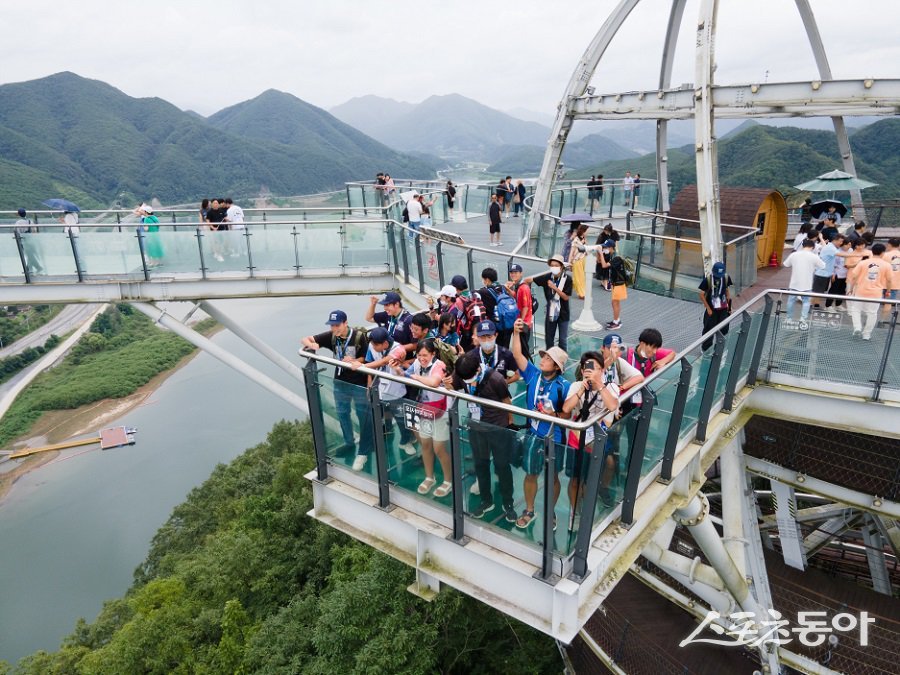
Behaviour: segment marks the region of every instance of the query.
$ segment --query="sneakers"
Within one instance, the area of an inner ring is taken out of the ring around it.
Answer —
[[[362,471],[366,464],[368,459],[368,455],[357,455],[353,462],[352,469],[355,471]]]
[[[605,328],[608,330],[619,329],[622,327],[622,322],[613,320],[605,324]]]
[[[615,497],[613,491],[605,487],[601,487],[599,490],[599,495],[601,500],[606,507],[612,507],[615,503]]]
[[[417,453],[416,447],[414,445],[412,440],[400,443],[398,447],[407,455],[412,456]]]
[[[852,335],[854,338],[859,337],[860,337],[862,333],[861,332],[860,330],[854,330]]]
[[[497,242],[496,246],[499,247],[503,246],[503,243],[501,242]]]
[[[335,455],[340,456],[347,455],[355,452],[355,445],[351,443],[345,443],[335,448]]]
[[[479,485],[477,481],[475,481],[472,485],[469,491],[471,495],[480,495],[480,489]]]
[[[494,510],[495,505],[492,501],[488,503],[481,503],[469,513],[471,516],[478,519],[483,518],[485,514],[490,512]]]
[[[218,254],[217,254],[214,256],[216,261],[220,262],[224,262],[224,257]]]
[[[510,505],[504,508],[504,519],[509,523],[515,523],[517,519],[517,513],[514,506]]]

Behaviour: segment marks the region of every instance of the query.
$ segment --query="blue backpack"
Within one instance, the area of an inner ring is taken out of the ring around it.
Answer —
[[[488,289],[495,301],[494,316],[494,322],[499,330],[512,330],[515,322],[519,317],[519,312],[515,298],[504,292],[496,293],[492,287]]]

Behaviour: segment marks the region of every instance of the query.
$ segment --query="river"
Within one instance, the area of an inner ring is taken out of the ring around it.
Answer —
[[[80,616],[92,621],[106,600],[123,595],[131,583],[133,571],[146,555],[152,536],[189,491],[207,478],[217,463],[230,461],[248,447],[258,444],[277,420],[298,418],[297,410],[203,352],[167,380],[141,405],[108,426],[125,425],[138,427],[137,445],[105,452],[68,450],[59,459],[21,478],[0,506],[0,660],[14,661],[38,649],[54,652]],[[284,355],[300,363],[296,352],[301,335],[324,331],[328,312],[339,307],[347,311],[353,325],[362,324],[367,298],[317,298],[219,301],[217,305]],[[271,365],[230,333],[220,332],[212,339],[295,391],[303,386]]]

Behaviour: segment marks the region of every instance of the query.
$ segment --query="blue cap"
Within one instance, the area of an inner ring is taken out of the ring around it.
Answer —
[[[717,278],[721,278],[725,276],[725,264],[721,262],[716,262],[712,268],[712,275]]]
[[[450,284],[458,290],[465,290],[469,287],[466,278],[461,275],[456,275],[451,278]]]
[[[497,330],[495,325],[491,320],[486,320],[479,323],[476,329],[476,333],[479,337],[486,335],[496,334]]]
[[[516,263],[512,263],[514,264],[509,265],[508,271],[509,273],[518,272],[523,272],[523,268],[520,264]]]
[[[369,332],[368,336],[370,343],[374,343],[379,344],[383,343],[389,340],[389,335],[387,330],[383,327],[378,327],[374,328]]]
[[[26,215],[26,210],[23,208],[19,208],[17,212],[20,217],[25,217]]]
[[[604,347],[619,346],[623,346],[623,341],[621,337],[618,333],[609,333],[604,337],[603,344]]]
[[[602,247],[605,248],[614,248],[616,244],[614,240],[612,239],[608,239],[603,242]]]
[[[385,305],[385,304],[400,303],[402,304],[402,299],[398,292],[390,291],[385,294],[383,299],[378,302],[378,304]]]
[[[326,325],[332,326],[341,324],[347,322],[347,315],[344,311],[340,310],[335,310],[330,313]]]

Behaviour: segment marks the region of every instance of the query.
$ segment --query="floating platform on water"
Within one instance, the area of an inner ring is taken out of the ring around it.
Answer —
[[[33,448],[28,448],[10,453],[6,459],[20,459],[45,452],[56,451],[99,443],[101,450],[105,450],[135,444],[136,428],[121,426],[101,430],[97,435],[89,438],[70,440],[59,443]]]

